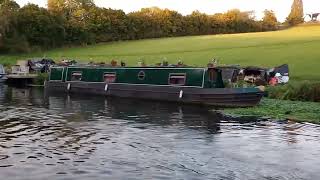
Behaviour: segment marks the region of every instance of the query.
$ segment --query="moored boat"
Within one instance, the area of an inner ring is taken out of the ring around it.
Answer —
[[[69,66],[65,67],[51,67],[49,76],[49,80],[45,84],[46,92],[86,93],[127,98],[135,98],[178,102],[185,103],[200,104],[216,106],[239,107],[245,107],[257,105],[263,96],[263,92],[256,88],[225,88],[221,74],[221,70],[214,68],[182,67],[100,67],[86,66],[72,67]]]

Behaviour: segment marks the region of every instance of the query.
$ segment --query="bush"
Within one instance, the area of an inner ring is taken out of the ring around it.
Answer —
[[[301,81],[303,82],[292,82],[288,84],[273,87],[269,87],[267,90],[270,98],[286,100],[301,101],[307,101],[320,102],[320,82]]]
[[[46,73],[39,73],[37,77],[34,81],[33,83],[36,85],[43,85],[46,80],[48,80],[48,74]]]
[[[224,81],[224,86],[227,88],[246,88],[251,87],[255,87],[257,86],[251,83],[247,83],[246,81],[242,80],[238,80],[238,81],[234,83],[226,81]]]

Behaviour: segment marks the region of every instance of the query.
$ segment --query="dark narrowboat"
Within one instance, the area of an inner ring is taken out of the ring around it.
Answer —
[[[127,98],[136,98],[154,100],[158,100],[207,105],[230,107],[245,107],[257,105],[263,96],[263,92],[256,88],[224,88],[224,84],[222,79],[221,70],[214,68],[180,67],[104,67],[84,66],[74,67],[69,66],[65,67],[51,67],[49,76],[49,80],[45,84],[46,92],[86,93]]]

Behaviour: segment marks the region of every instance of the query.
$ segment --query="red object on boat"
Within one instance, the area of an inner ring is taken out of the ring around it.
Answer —
[[[275,77],[274,77],[270,79],[269,84],[272,86],[274,86],[278,84],[278,79]]]

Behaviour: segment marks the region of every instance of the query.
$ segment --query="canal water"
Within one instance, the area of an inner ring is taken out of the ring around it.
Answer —
[[[70,179],[84,180],[91,179],[245,179],[320,179],[320,127],[316,125],[279,122],[238,122],[224,119],[202,107],[171,104],[147,101],[140,101],[120,99],[106,99],[102,97],[78,96],[46,96],[41,89],[16,89],[0,85],[0,178],[4,180],[27,179],[33,180]]]

